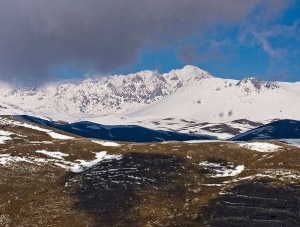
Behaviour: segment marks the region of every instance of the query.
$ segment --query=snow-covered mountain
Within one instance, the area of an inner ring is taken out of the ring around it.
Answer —
[[[152,71],[144,71],[127,75],[119,75],[87,79],[79,83],[64,83],[57,85],[53,84],[38,88],[24,89],[11,89],[5,84],[0,84],[0,114],[26,114],[56,120],[63,120],[71,122],[82,120],[90,121],[108,125],[141,125],[149,128],[178,131],[188,133],[202,133],[210,132],[214,135],[221,132],[228,132],[222,138],[229,137],[248,130],[260,123],[267,123],[275,119],[291,119],[300,120],[300,82],[293,83],[281,82],[265,82],[251,77],[240,80],[224,79],[214,77],[205,71],[193,66],[186,66],[181,69],[173,70],[168,73],[162,74]],[[248,119],[248,124],[241,123],[243,119]]]
[[[47,112],[72,114],[76,113],[80,113],[96,115],[100,115],[114,113],[121,113],[158,101],[193,81],[211,77],[210,74],[193,66],[186,66],[182,69],[178,70],[174,70],[169,73],[161,75],[156,72],[150,71],[144,71],[127,75],[119,75],[103,77],[98,79],[87,79],[79,83],[68,83],[57,85],[50,85],[40,88],[30,88],[13,90],[5,86],[1,86],[0,96],[1,95],[0,101],[4,107],[10,106],[6,112],[13,111],[11,112],[19,114],[22,112]]]
[[[279,82],[275,83],[259,81],[257,78],[246,78],[239,81],[226,79],[214,78],[209,78],[204,80],[195,81],[186,85],[184,89],[181,89],[156,103],[144,107],[136,111],[132,112],[128,115],[133,117],[144,116],[158,116],[163,118],[168,117],[196,119],[203,122],[226,122],[238,119],[246,119],[254,121],[264,121],[278,118],[282,119],[286,118],[295,119],[300,119],[299,108],[300,110],[300,83],[285,83]]]

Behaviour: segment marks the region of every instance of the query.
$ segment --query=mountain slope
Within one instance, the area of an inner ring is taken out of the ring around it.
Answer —
[[[226,122],[241,119],[246,119],[256,121],[266,121],[277,118],[283,118],[300,119],[299,111],[300,105],[299,99],[300,97],[300,83],[275,83],[263,82],[253,78],[246,78],[240,81],[234,80],[229,80],[217,78],[209,78],[204,80],[196,81],[182,89],[172,94],[158,102],[135,111],[128,113],[129,117],[151,116],[157,118],[169,117],[195,119],[201,122]]]
[[[216,139],[216,137],[203,135],[194,134],[187,134],[175,132],[159,130],[154,130],[143,127],[136,125],[104,125],[86,121],[77,122],[69,124],[65,123],[61,123],[53,122],[30,116],[24,116],[18,116],[20,119],[61,130],[70,133],[78,135],[83,137],[101,139],[113,141],[117,141],[138,142],[138,143],[145,142],[177,141],[200,140],[207,140]]]
[[[232,138],[231,140],[234,141],[242,141],[268,139],[300,139],[300,121],[290,120],[286,119],[284,120],[279,120],[262,126],[252,130],[246,132]]]

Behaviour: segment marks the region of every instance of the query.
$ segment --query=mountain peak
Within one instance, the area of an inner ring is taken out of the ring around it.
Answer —
[[[188,72],[191,72],[200,73],[198,72],[202,73],[206,73],[208,72],[201,69],[196,66],[190,65],[185,65],[181,70]]]
[[[188,84],[193,82],[202,80],[203,79],[212,78],[213,76],[207,72],[195,66],[189,65],[187,65],[180,69],[173,70],[168,73],[163,74],[163,76],[166,80],[175,90],[180,88]]]
[[[187,65],[182,68],[183,69],[178,69],[172,70],[168,73],[166,74],[182,74],[184,76],[188,76],[197,78],[198,77],[205,78],[214,77],[206,71],[199,68],[195,66],[191,65]]]

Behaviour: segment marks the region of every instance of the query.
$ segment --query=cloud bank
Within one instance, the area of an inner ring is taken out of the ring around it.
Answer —
[[[144,46],[149,44],[155,46],[165,45],[197,35],[199,36],[214,25],[231,24],[242,24],[250,14],[259,8],[267,8],[270,15],[285,9],[287,1],[246,0],[241,2],[240,0],[218,0],[212,1],[200,0],[87,0],[1,0],[0,5],[0,79],[8,82],[31,85],[41,84],[54,78],[55,69],[66,66],[85,71],[93,71],[103,73],[108,73],[134,63],[138,58]],[[260,42],[264,45],[262,38]]]

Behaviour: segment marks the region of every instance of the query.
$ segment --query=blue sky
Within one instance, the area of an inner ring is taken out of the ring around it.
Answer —
[[[300,1],[294,1],[285,9],[270,19],[264,24],[260,24],[259,20],[254,12],[248,16],[247,21],[243,24],[230,24],[216,25],[208,30],[205,34],[197,34],[185,40],[158,48],[153,45],[144,47],[136,62],[131,66],[115,71],[117,73],[129,73],[149,69],[158,71],[162,73],[167,72],[173,69],[180,68],[187,64],[195,65],[207,71],[216,76],[221,77],[239,79],[248,76],[254,76],[266,80],[293,81],[300,81]]]
[[[100,76],[114,74],[124,74],[137,72],[143,70],[156,70],[162,73],[175,69],[181,68],[187,64],[197,66],[219,77],[239,79],[248,76],[255,76],[264,80],[295,81],[300,81],[299,69],[300,65],[300,0],[180,0],[56,0],[1,0],[0,7],[0,80],[10,83],[16,86],[41,85],[53,81],[69,79],[81,80],[92,74]]]

